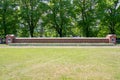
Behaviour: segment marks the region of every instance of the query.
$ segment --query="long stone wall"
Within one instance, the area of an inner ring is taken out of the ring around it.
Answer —
[[[109,43],[109,39],[103,38],[88,38],[90,39],[84,38],[26,38],[28,39],[24,38],[17,38],[13,40],[13,43]]]
[[[7,35],[6,38],[6,44],[13,43],[112,43],[116,44],[116,36],[114,35],[107,35],[107,37],[103,38],[83,38],[79,37],[67,38],[17,38],[13,35]]]

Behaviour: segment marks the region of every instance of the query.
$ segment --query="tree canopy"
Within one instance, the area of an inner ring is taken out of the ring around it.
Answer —
[[[95,37],[99,36],[100,37],[105,36],[108,34],[116,34],[120,39],[120,0],[1,0],[0,3],[0,37],[4,37],[3,38],[8,34],[13,34],[19,37],[65,37],[76,37],[80,36],[85,37]]]

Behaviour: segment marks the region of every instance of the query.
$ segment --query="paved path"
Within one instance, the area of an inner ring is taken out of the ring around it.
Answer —
[[[10,46],[2,45],[4,46],[0,45],[0,48],[120,48],[120,46]]]

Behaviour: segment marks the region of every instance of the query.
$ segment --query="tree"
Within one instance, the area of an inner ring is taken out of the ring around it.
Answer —
[[[117,28],[120,24],[119,25],[120,19],[120,5],[119,0],[113,0],[109,1],[107,0],[103,2],[101,1],[102,2],[98,4],[100,4],[100,8],[103,8],[100,10],[104,13],[100,14],[103,16],[101,20],[102,25],[107,27],[109,31],[110,34],[116,34]]]
[[[92,28],[93,30],[95,25],[96,27],[96,8],[97,0],[75,0],[74,3],[75,9],[76,15],[77,13],[76,17],[78,24],[78,25],[82,31],[82,36],[88,37],[92,36],[91,32],[92,34]]]
[[[39,21],[41,15],[40,8],[40,0],[20,0],[20,4],[21,16],[20,15],[22,23],[20,23],[24,25],[24,27],[26,27],[29,32],[31,37],[35,36],[34,35],[34,32],[35,26],[36,28]]]
[[[16,11],[17,13],[17,8],[16,10],[17,6],[18,5],[16,5],[14,0],[1,0],[0,3],[0,29],[1,27],[0,32],[1,32],[0,35],[1,33],[3,38],[4,37],[8,34],[16,34],[17,32],[17,23],[18,25],[17,20],[18,22]]]
[[[50,3],[51,4],[48,4],[49,9],[47,15],[47,19],[49,19],[49,24],[52,26],[50,27],[56,30],[54,31],[58,32],[55,34],[59,34],[55,36],[64,37],[67,35],[67,32],[70,27],[69,26],[71,23],[71,17],[69,11],[70,13],[71,7],[71,1],[69,0],[51,0]]]

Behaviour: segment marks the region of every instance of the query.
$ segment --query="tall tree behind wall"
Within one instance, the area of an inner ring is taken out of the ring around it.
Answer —
[[[93,30],[95,25],[96,27],[96,10],[97,6],[96,8],[97,2],[97,0],[74,0],[75,9],[76,15],[77,13],[76,18],[77,23],[78,21],[78,26],[80,27],[81,31],[82,31],[81,36],[89,37],[92,36],[92,28]]]
[[[102,1],[102,0],[99,2],[100,10],[102,13],[101,15],[100,13],[101,17],[101,22],[102,26],[106,26],[106,28],[110,31],[107,33],[113,34],[117,34],[118,30],[120,30],[120,26],[119,28],[120,24],[120,0],[108,0]]]
[[[71,0],[50,0],[50,3],[48,4],[49,8],[49,12],[47,14],[48,19],[47,17],[48,20],[49,18],[49,24],[51,25],[51,29],[52,27],[56,32],[56,36],[63,37],[65,37],[67,35],[67,31],[69,31],[70,27],[69,26],[71,23],[71,17],[69,11],[70,13],[71,7]]]
[[[0,3],[0,33],[2,37],[4,37],[8,34],[17,34],[18,22],[17,11],[18,13],[17,5],[14,0],[1,0]]]
[[[20,0],[20,4],[21,16],[20,15],[21,19],[21,22],[24,28],[25,26],[28,31],[31,37],[35,36],[34,35],[34,31],[35,27],[37,27],[38,22],[40,18],[40,6],[39,8],[40,4],[40,0]]]

